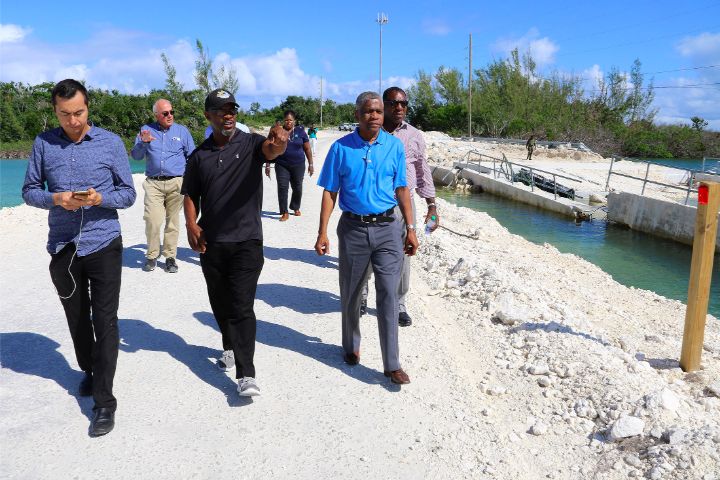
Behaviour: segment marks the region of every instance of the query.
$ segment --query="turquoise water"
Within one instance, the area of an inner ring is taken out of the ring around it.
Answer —
[[[537,244],[549,243],[562,252],[575,254],[596,265],[609,274],[619,283],[653,291],[661,295],[686,302],[692,249],[688,246],[652,236],[600,220],[577,224],[569,219],[535,207],[486,194],[462,194],[438,188],[437,196],[461,206],[488,213],[511,232]],[[720,318],[720,255],[715,254],[709,310],[715,317]]]
[[[664,165],[681,168],[695,170],[701,170],[702,164],[702,160],[688,159],[643,159]],[[705,171],[712,171],[720,174],[720,160],[706,160],[705,165]]]
[[[21,205],[23,202],[21,191],[25,176],[28,160],[26,159],[0,159],[0,208]],[[129,162],[131,166],[132,173],[144,173],[145,169],[145,161],[136,161],[129,158]]]

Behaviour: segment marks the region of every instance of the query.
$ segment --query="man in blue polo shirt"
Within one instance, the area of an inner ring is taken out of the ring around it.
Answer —
[[[142,127],[131,151],[132,157],[137,160],[146,159],[146,179],[143,184],[144,195],[144,215],[147,244],[146,261],[143,271],[154,271],[160,252],[160,232],[164,221],[165,225],[162,246],[162,253],[165,258],[165,270],[169,273],[176,273],[178,269],[176,261],[177,245],[179,233],[179,213],[183,203],[183,196],[180,192],[187,159],[195,148],[193,139],[187,128],[174,122],[174,111],[170,102],[164,99],[158,99],[153,106],[153,113],[157,121]]]
[[[359,125],[354,132],[336,141],[330,148],[317,184],[324,188],[322,200],[319,231],[315,247],[317,254],[322,255],[330,253],[330,244],[327,234],[328,222],[338,196],[342,214],[337,227],[339,250],[339,275],[342,323],[342,339],[345,362],[351,365],[359,364],[361,335],[359,327],[362,285],[367,281],[371,266],[376,278],[376,286],[379,334],[385,375],[395,384],[410,384],[409,376],[400,367],[398,337],[398,300],[397,293],[404,251],[406,255],[415,255],[418,247],[409,192],[406,186],[406,169],[404,148],[401,141],[382,130],[384,107],[381,97],[376,92],[365,92],[357,97],[355,115]],[[402,231],[403,225],[395,216],[394,210],[398,202],[408,231],[403,246]]]

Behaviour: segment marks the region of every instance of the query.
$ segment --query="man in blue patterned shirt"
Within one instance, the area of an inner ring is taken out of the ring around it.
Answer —
[[[170,102],[164,99],[158,99],[153,106],[153,112],[157,121],[143,126],[131,151],[132,157],[137,160],[146,159],[146,179],[143,184],[144,195],[144,218],[146,226],[147,250],[144,271],[151,271],[155,269],[157,259],[160,254],[160,232],[164,221],[165,225],[162,246],[162,253],[165,258],[165,270],[169,273],[177,273],[176,255],[179,230],[179,215],[183,202],[183,196],[180,192],[187,159],[195,148],[193,139],[187,128],[174,122],[174,111]]]
[[[77,80],[67,79],[57,83],[52,92],[52,102],[60,127],[42,133],[35,139],[22,191],[24,200],[28,205],[49,210],[49,231],[47,249],[51,255],[50,274],[64,309],[79,366],[85,373],[79,389],[80,396],[94,396],[94,415],[89,432],[91,436],[105,435],[113,429],[117,402],[112,392],[119,347],[118,312],[122,262],[122,241],[117,209],[130,207],[136,198],[126,150],[119,136],[88,123],[88,92]]]

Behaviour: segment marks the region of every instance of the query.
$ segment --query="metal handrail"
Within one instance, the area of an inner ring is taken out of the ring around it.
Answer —
[[[609,190],[610,177],[614,175],[643,181],[642,187],[640,195],[644,195],[645,187],[649,183],[687,192],[685,199],[684,204],[687,205],[691,193],[697,193],[697,189],[691,188],[695,181],[695,174],[704,172],[705,157],[703,160],[703,169],[702,171],[677,167],[663,164],[657,162],[647,161],[641,162],[647,164],[645,176],[641,178],[636,176],[614,172],[613,171],[615,159],[622,160],[627,157],[612,156],[611,162],[605,187],[605,191]],[[651,164],[667,168],[685,171],[689,174],[687,186],[683,187],[663,182],[659,182],[648,179]]]
[[[498,175],[502,175],[513,184],[515,175],[514,170],[515,166],[528,169],[530,173],[530,186],[533,193],[535,188],[534,175],[535,172],[539,172],[544,173],[553,177],[554,191],[554,199],[557,199],[557,177],[582,184],[581,180],[552,172],[528,165],[509,161],[503,152],[502,159],[496,158],[482,153],[476,150],[470,150],[465,155],[463,159],[466,166],[460,169],[466,168],[471,164],[477,164],[482,167],[483,158],[486,157],[488,163],[492,161],[493,178],[498,178]],[[475,161],[470,160],[471,155],[476,155],[481,158]],[[510,172],[506,171],[506,167]],[[449,175],[449,171],[445,178]],[[456,162],[460,164],[463,162]]]

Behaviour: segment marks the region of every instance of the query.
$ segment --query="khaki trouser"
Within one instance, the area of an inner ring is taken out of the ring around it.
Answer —
[[[165,224],[162,255],[166,258],[176,258],[179,232],[179,213],[183,204],[183,196],[180,192],[182,184],[182,176],[168,180],[154,180],[147,178],[142,185],[145,192],[144,203],[144,218],[146,226],[147,249],[146,258],[153,259],[158,258],[160,254],[160,232],[164,221]]]

